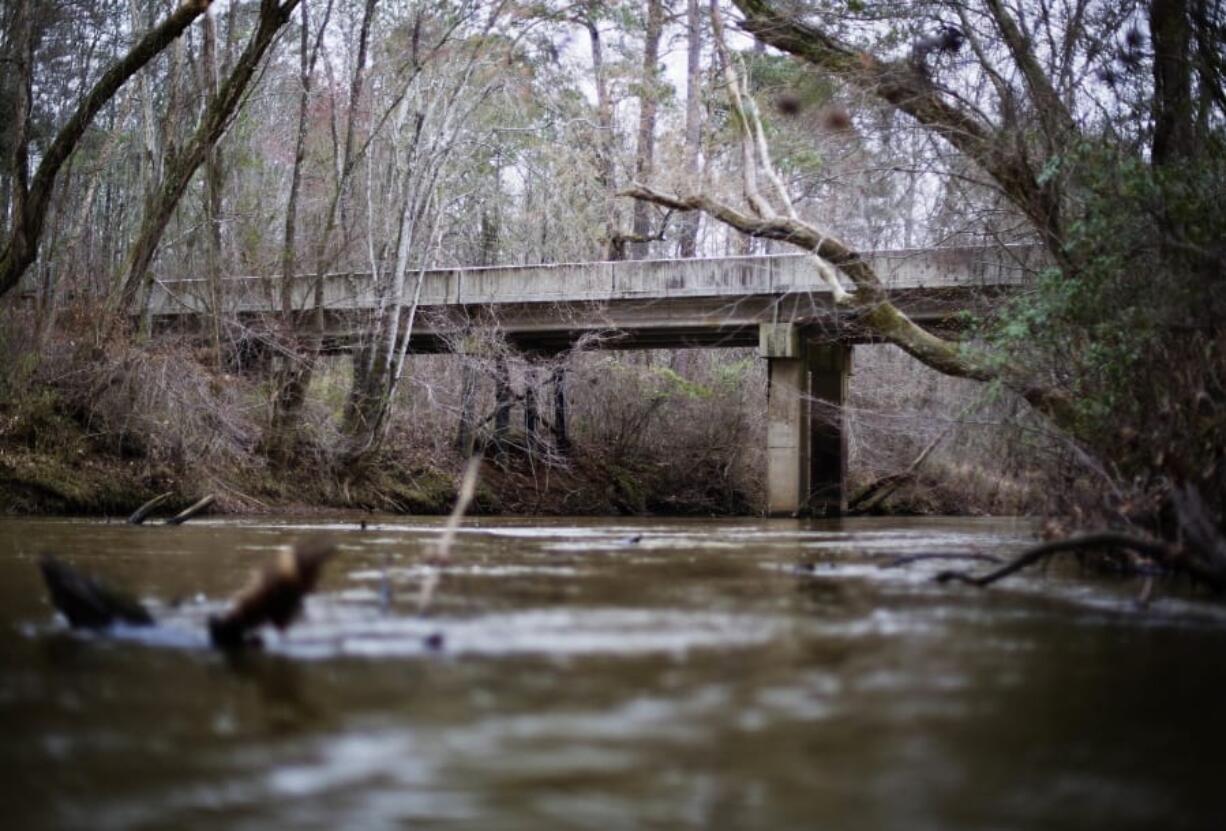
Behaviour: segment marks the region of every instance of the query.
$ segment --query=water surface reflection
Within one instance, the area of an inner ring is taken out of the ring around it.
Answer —
[[[1215,716],[1226,681],[1226,622],[1217,608],[1174,586],[1148,615],[1133,609],[1133,585],[1058,568],[985,592],[931,583],[942,562],[880,568],[901,554],[938,550],[1005,554],[1025,543],[1026,526],[987,520],[874,520],[824,524],[780,521],[472,521],[461,533],[427,617],[416,614],[417,592],[439,523],[387,517],[359,532],[354,522],[211,521],[172,530],[56,520],[0,522],[0,810],[10,828],[402,827],[561,828],[1216,828],[1226,822],[1216,791],[1226,730]],[[207,649],[201,623],[274,547],[320,527],[331,527],[344,549],[298,627],[260,653],[227,658]],[[46,549],[132,588],[148,599],[163,625],[97,637],[67,632],[45,604],[33,562]]]

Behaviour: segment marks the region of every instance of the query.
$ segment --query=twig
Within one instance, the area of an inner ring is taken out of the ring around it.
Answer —
[[[1131,550],[1159,561],[1170,562],[1178,558],[1178,552],[1167,544],[1118,532],[1098,532],[1049,542],[1027,549],[1000,568],[978,576],[958,571],[942,571],[933,578],[938,582],[959,582],[980,587],[986,587],[1018,571],[1055,554],[1075,552],[1091,549],[1122,549]]]
[[[149,500],[142,505],[126,519],[128,524],[137,525],[142,525],[151,513],[171,496],[173,492],[165,492]]]
[[[438,541],[433,562],[437,566],[448,561],[457,529],[474,495],[481,462],[479,454],[470,458],[464,473],[456,502],[449,516],[443,532]],[[439,580],[439,571],[437,567],[430,570],[423,581],[418,600],[418,612],[423,615],[427,612]]]
[[[167,525],[180,525],[193,518],[204,511],[214,503],[215,499],[215,495],[209,494],[175,516],[165,521]]]

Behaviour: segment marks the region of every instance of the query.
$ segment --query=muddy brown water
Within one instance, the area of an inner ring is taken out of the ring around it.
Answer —
[[[427,617],[417,614],[417,595],[439,521],[376,516],[364,532],[353,522],[204,521],[176,529],[51,519],[0,520],[0,824],[7,829],[389,828],[578,829],[945,829],[1226,828],[1226,715],[1226,612],[1179,585],[1165,587],[1153,609],[1136,611],[1133,582],[1086,575],[1071,565],[1029,575],[985,592],[930,581],[940,562],[880,569],[896,556],[917,551],[1009,553],[1027,542],[1029,525],[999,520],[726,521],[472,520],[459,535]],[[300,626],[257,653],[229,659],[207,648],[201,622],[277,545],[324,528],[343,546]],[[49,550],[144,597],[163,623],[154,629],[83,635],[68,631],[46,603],[34,563]]]

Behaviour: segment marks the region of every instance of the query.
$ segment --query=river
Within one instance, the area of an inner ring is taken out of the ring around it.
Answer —
[[[441,521],[372,515],[363,531],[351,517],[334,521],[205,520],[175,529],[52,519],[0,521],[0,813],[6,829],[389,828],[578,829],[948,829],[1225,828],[1226,613],[1183,585],[1164,586],[1148,611],[1136,609],[1136,582],[1087,574],[1071,563],[1023,575],[985,591],[931,581],[940,567],[982,565],[928,561],[886,568],[899,555],[917,552],[1008,554],[1025,545],[1032,528],[1021,522],[972,519],[884,519],[813,522],[752,520],[467,520],[425,617],[417,613],[418,593]],[[332,532],[342,545],[302,623],[258,652],[229,658],[207,648],[202,623],[278,545],[319,529]],[[162,623],[93,636],[69,631],[46,603],[35,562],[47,550],[141,595]]]

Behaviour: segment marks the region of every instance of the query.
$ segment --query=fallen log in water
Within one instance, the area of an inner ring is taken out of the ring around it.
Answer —
[[[204,511],[212,505],[215,501],[215,496],[211,494],[204,497],[178,514],[165,521],[167,525],[180,525],[191,519]]]
[[[142,525],[151,513],[171,496],[172,492],[165,492],[151,499],[142,505],[132,514],[127,519],[127,524],[138,525]]]
[[[51,555],[44,555],[40,560],[39,566],[50,595],[51,603],[68,621],[73,628],[99,629],[120,622],[136,625],[153,625],[154,619],[141,603],[134,598],[96,579],[85,575]]]
[[[336,552],[335,542],[325,538],[314,538],[284,548],[237,594],[226,613],[208,618],[209,639],[214,647],[228,650],[260,645],[254,630],[268,623],[284,631],[300,614],[305,596],[316,587],[324,565]],[[117,623],[149,626],[155,623],[154,618],[141,603],[127,594],[81,572],[49,554],[40,559],[40,569],[52,603],[73,628],[102,629]]]

